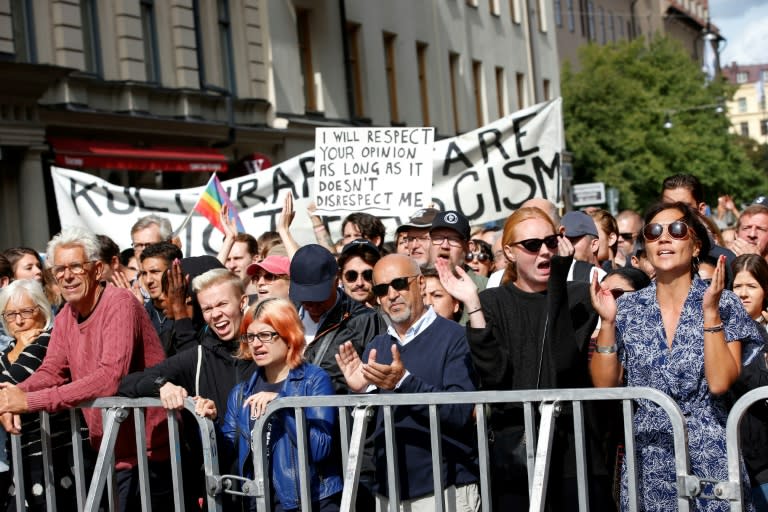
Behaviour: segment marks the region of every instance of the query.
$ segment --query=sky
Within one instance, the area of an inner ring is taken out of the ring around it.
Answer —
[[[730,65],[734,60],[739,64],[749,64],[768,63],[768,0],[709,0],[709,7],[711,20],[720,30],[720,34],[727,39],[727,43],[720,53],[720,66]]]

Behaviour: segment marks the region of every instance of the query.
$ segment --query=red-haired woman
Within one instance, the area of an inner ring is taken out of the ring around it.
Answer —
[[[508,262],[501,286],[479,292],[460,267],[448,269],[446,263],[438,259],[435,263],[446,290],[462,302],[469,316],[467,335],[474,365],[480,378],[482,390],[546,389],[588,387],[590,383],[587,370],[588,342],[598,320],[589,301],[589,288],[586,283],[566,282],[574,251],[569,239],[559,235],[557,227],[546,212],[536,207],[522,207],[505,221],[502,237],[503,249]],[[515,510],[529,508],[528,482],[523,440],[524,420],[522,408],[512,403],[493,406],[489,425],[493,439],[490,447],[491,485],[493,510]],[[568,510],[578,499],[574,450],[573,417],[566,409],[558,418],[557,436],[554,440],[547,503],[552,510]],[[590,510],[616,510],[611,502],[605,457],[597,440],[590,436]],[[586,417],[590,423],[597,414],[588,407]]]
[[[237,451],[239,470],[243,476],[252,477],[251,448],[251,431],[256,419],[263,414],[270,401],[283,396],[314,396],[335,394],[330,378],[322,368],[302,361],[305,341],[302,323],[293,304],[285,299],[268,299],[247,310],[241,326],[240,358],[252,359],[259,368],[251,379],[235,386],[229,396],[222,432],[231,449]],[[314,407],[306,410],[306,419],[309,432],[310,482],[313,510],[328,511],[339,509],[342,486],[340,461],[334,448],[335,409],[327,407]],[[300,507],[296,425],[293,413],[285,410],[271,416],[266,430],[270,433],[265,447],[270,455],[273,496],[276,501],[274,510],[294,510]]]

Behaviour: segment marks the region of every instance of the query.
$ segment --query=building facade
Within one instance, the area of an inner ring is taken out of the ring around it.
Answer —
[[[749,137],[762,144],[768,144],[768,111],[766,110],[765,85],[768,81],[768,63],[761,64],[741,65],[734,62],[722,68],[722,75],[731,83],[739,87],[734,95],[733,100],[727,103],[728,116],[731,122],[731,132]]]
[[[126,187],[179,188],[205,184],[212,170],[227,171],[222,178],[256,170],[254,162],[279,162],[313,147],[316,126],[434,126],[439,137],[468,131],[518,109],[559,95],[559,67],[551,2],[542,0],[235,0],[0,0],[0,152],[0,247],[27,245],[40,249],[61,226],[52,189],[51,164],[80,169]]]
[[[553,0],[553,4],[559,54],[562,62],[568,62],[578,70],[578,48],[585,44],[609,44],[622,40],[632,40],[642,36],[649,40],[658,35],[665,35],[680,42],[694,60],[701,63],[703,54],[704,34],[710,31],[717,37],[717,28],[708,23],[709,13],[708,0]]]

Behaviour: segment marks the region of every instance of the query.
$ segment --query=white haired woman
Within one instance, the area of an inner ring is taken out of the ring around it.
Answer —
[[[16,384],[24,380],[40,366],[46,354],[53,324],[53,312],[40,283],[32,279],[23,279],[14,281],[0,290],[0,320],[5,330],[13,339],[5,351],[0,354],[0,382]],[[23,416],[22,443],[24,467],[25,494],[29,510],[45,510],[45,485],[41,453],[39,416],[35,413]],[[69,422],[67,412],[51,416],[51,429],[55,453],[62,449],[61,456],[54,456],[54,468],[57,503],[60,510],[76,505],[72,491],[74,479],[71,471],[66,448],[68,444]],[[0,504],[13,498],[9,496],[0,496]]]

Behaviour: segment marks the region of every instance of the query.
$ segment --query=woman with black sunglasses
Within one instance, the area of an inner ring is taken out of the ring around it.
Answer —
[[[710,242],[706,229],[693,211],[685,203],[656,204],[647,213],[642,234],[649,261],[656,271],[656,279],[649,287],[615,299],[608,287],[593,281],[591,294],[594,307],[601,317],[601,325],[594,354],[590,364],[594,384],[599,387],[634,386],[650,386],[664,392],[676,400],[687,420],[691,473],[702,479],[727,482],[728,475],[725,445],[725,424],[727,413],[720,397],[738,378],[742,362],[742,344],[759,340],[759,333],[736,296],[725,288],[725,257],[719,258],[711,283],[707,285],[696,275],[699,256],[709,253]],[[634,419],[638,492],[642,510],[676,510],[678,498],[672,432],[668,417],[661,408],[648,401],[637,401]],[[695,498],[695,510],[730,511],[729,501]],[[622,467],[621,510],[628,508],[626,459]],[[704,484],[704,493],[714,494],[710,484]]]
[[[589,338],[598,320],[590,304],[588,283],[566,282],[574,250],[570,241],[558,234],[557,227],[546,213],[538,208],[523,207],[507,218],[502,235],[503,249],[508,262],[501,286],[484,290],[481,294],[458,266],[453,274],[444,261],[435,261],[443,285],[453,296],[462,301],[469,316],[467,335],[474,364],[480,378],[482,390],[506,390],[590,387],[587,364]],[[521,407],[502,404],[491,408],[490,418],[492,510],[521,510],[529,507],[523,438],[523,411]],[[569,510],[578,502],[574,452],[573,417],[565,410],[557,419],[548,488],[547,503],[551,510]],[[590,510],[611,510],[610,486],[602,452],[590,435]]]

